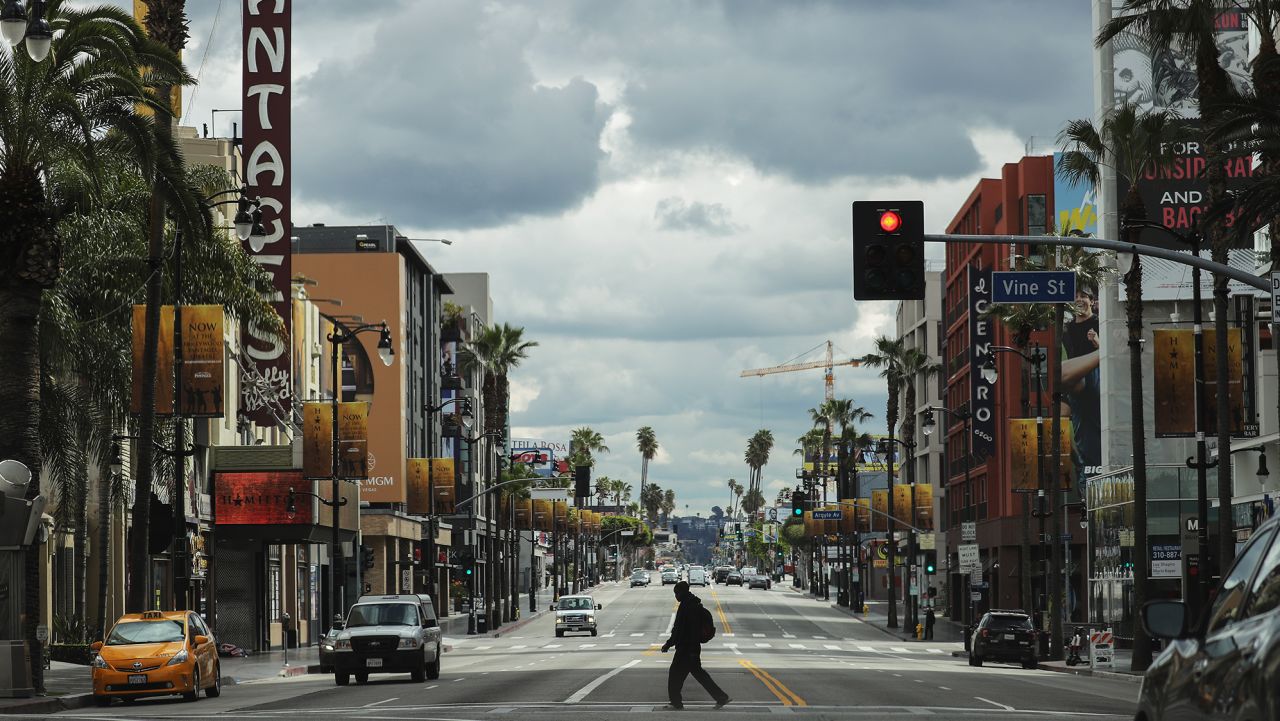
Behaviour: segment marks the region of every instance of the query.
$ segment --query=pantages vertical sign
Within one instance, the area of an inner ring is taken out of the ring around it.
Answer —
[[[994,340],[994,321],[986,316],[992,301],[992,287],[991,270],[968,266],[969,308],[970,371],[970,405],[972,436],[970,440],[974,463],[980,463],[994,451],[995,404],[993,383],[986,380],[980,370],[983,364],[992,355],[991,346]]]
[[[244,242],[249,255],[271,276],[271,286],[261,290],[281,318],[286,336],[282,337],[249,321],[242,331],[243,346],[262,377],[242,385],[242,407],[251,421],[261,426],[275,425],[275,403],[286,419],[291,416],[290,304],[291,262],[290,256],[291,126],[291,65],[290,60],[291,0],[243,0],[242,102],[244,130],[244,175],[249,195],[260,200],[265,239]]]

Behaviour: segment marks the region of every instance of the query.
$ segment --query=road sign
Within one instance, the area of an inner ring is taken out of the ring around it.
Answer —
[[[981,566],[979,554],[979,549],[977,544],[962,544],[958,546],[958,552],[960,568],[965,571],[980,570]]]
[[[993,286],[992,299],[994,303],[1040,303],[1075,302],[1075,274],[1071,271],[994,271],[992,275]]]
[[[976,522],[962,522],[961,541],[971,542],[976,541]]]
[[[1280,308],[1280,271],[1273,271],[1270,276],[1273,308]],[[1277,318],[1273,317],[1273,322],[1276,322]]]
[[[812,518],[815,520],[841,520],[843,514],[841,510],[820,510],[812,512]]]
[[[976,602],[981,601],[982,597],[981,592],[973,591],[970,595],[970,599]]]

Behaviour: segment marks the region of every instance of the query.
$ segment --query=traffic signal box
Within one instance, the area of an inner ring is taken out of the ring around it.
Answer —
[[[798,518],[802,518],[807,505],[807,500],[805,492],[801,491],[793,491],[792,498],[792,515]]]
[[[855,201],[852,210],[854,265],[854,296],[856,300],[924,300],[925,294],[923,201]]]

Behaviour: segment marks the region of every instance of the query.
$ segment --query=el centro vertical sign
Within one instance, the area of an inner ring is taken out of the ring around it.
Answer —
[[[991,270],[969,266],[967,279],[969,287],[969,325],[970,356],[969,360],[971,429],[973,434],[969,441],[975,463],[980,463],[994,452],[995,414],[995,397],[993,383],[985,379],[980,369],[992,353],[991,346],[994,341],[994,320],[987,316],[992,302],[992,283]]]
[[[266,387],[242,384],[242,406],[251,421],[261,426],[276,425],[274,407],[278,403],[285,419],[291,416],[291,359],[289,355],[292,312],[290,306],[291,260],[290,256],[291,130],[291,0],[244,0],[243,13],[242,101],[244,133],[244,175],[249,195],[260,200],[265,239],[244,241],[247,252],[271,277],[271,285],[260,290],[276,311],[284,327],[284,338],[252,322],[247,322],[242,332],[243,347],[263,377],[257,380]]]

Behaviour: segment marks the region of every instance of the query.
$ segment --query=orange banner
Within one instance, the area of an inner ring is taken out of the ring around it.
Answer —
[[[1033,492],[1039,490],[1039,449],[1049,450],[1051,439],[1050,431],[1047,425],[1038,431],[1037,418],[1010,418],[1008,422],[1008,436],[1011,454],[1011,486],[1014,491]]]
[[[533,513],[536,530],[548,532],[553,530],[553,517],[552,501],[548,499],[533,499]]]
[[[855,519],[857,511],[857,499],[841,499],[840,509],[843,514],[839,523],[839,533],[850,534],[855,532],[856,526]]]
[[[560,531],[567,531],[569,528],[569,514],[568,501],[562,502],[553,502],[556,529]]]
[[[855,526],[856,531],[862,533],[869,532],[871,528],[871,499],[866,497],[853,499],[856,505]]]
[[[407,509],[410,514],[421,515],[431,515],[431,500],[430,465],[431,459],[423,458],[409,458],[406,463],[408,480],[407,497]]]
[[[933,487],[927,483],[917,483],[914,490],[914,496],[916,520],[916,526],[924,530],[932,530],[934,517],[933,508]]]
[[[872,501],[871,506],[873,513],[871,519],[871,529],[873,532],[880,531],[887,531],[888,527],[889,501],[889,493],[887,489],[874,489],[871,496]]]
[[[516,502],[515,515],[515,526],[517,530],[532,530],[532,517],[533,515],[531,499],[518,499]]]
[[[895,484],[893,488],[893,515],[896,521],[903,524],[912,525],[912,489],[910,485],[904,484]]]

